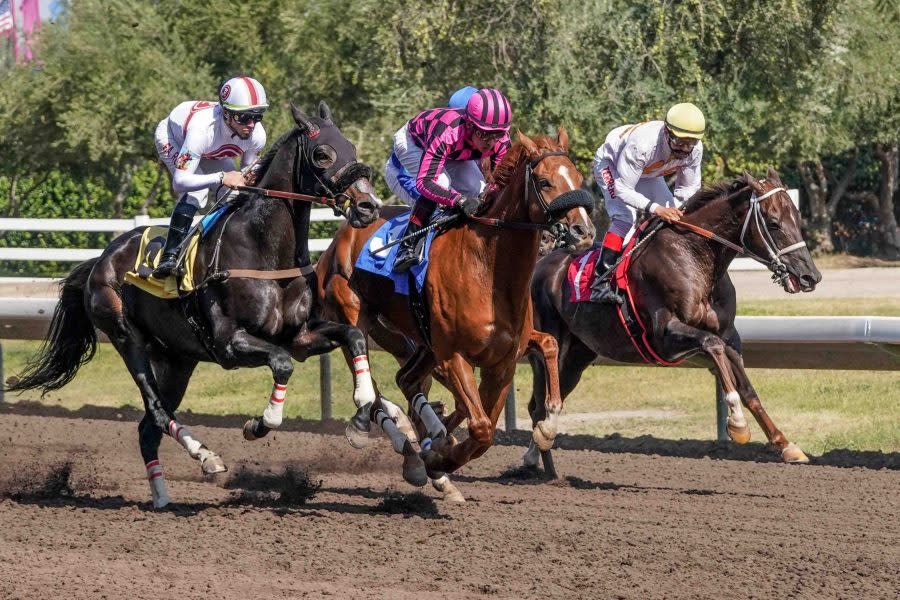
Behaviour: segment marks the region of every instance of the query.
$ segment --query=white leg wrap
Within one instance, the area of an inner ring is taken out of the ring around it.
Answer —
[[[371,402],[375,401],[376,397],[370,373],[369,361],[366,354],[353,358],[354,382],[353,400],[357,408]]]
[[[159,460],[155,460],[146,464],[147,475],[151,491],[152,503],[154,508],[162,508],[169,504],[171,500],[167,493],[162,470]]]
[[[275,383],[267,406],[263,413],[263,424],[267,427],[274,429],[281,425],[283,417],[283,408],[287,386]]]
[[[434,411],[424,395],[420,393],[414,397],[411,404],[412,408],[422,421],[426,428],[430,437],[435,438],[446,436],[447,432],[445,427]]]
[[[202,445],[199,441],[194,438],[186,427],[177,423],[176,421],[172,420],[169,423],[168,433],[174,438],[186,449],[192,458],[198,458],[200,449]]]
[[[388,400],[382,396],[380,399],[384,410],[396,423],[401,432],[405,434],[407,438],[411,442],[418,442],[418,437],[414,427],[408,416],[404,413],[400,407]]]
[[[731,416],[732,423],[738,427],[742,427],[746,425],[746,419],[743,413],[740,397],[737,391],[730,392],[725,395],[725,401],[728,405]]]
[[[399,429],[395,423],[384,410],[377,409],[374,416],[375,423],[379,425],[391,441],[392,445],[396,452],[402,454],[407,438]]]

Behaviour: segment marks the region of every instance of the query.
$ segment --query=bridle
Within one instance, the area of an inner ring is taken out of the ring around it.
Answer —
[[[546,158],[553,156],[568,156],[568,151],[558,150],[544,153],[526,163],[524,173],[525,182],[523,201],[527,206],[530,191],[534,193],[546,221],[545,223],[539,223],[512,221],[470,215],[469,219],[479,223],[500,228],[539,230],[551,231],[559,240],[567,232],[568,227],[554,219],[553,215],[563,210],[567,210],[575,206],[584,206],[589,213],[593,208],[593,197],[584,190],[571,190],[559,195],[551,203],[547,202],[541,191],[533,171],[536,166]]]
[[[702,236],[715,241],[766,266],[773,274],[773,280],[781,285],[789,275],[786,265],[781,261],[781,256],[808,246],[804,240],[779,249],[766,226],[761,207],[761,202],[780,192],[787,192],[783,187],[776,187],[765,192],[761,196],[757,196],[755,190],[750,194],[748,211],[742,226],[738,245],[708,230],[692,224],[681,221],[673,222],[674,226],[689,230]],[[746,241],[747,234],[750,230],[751,224],[755,225],[760,235],[768,259],[761,257],[750,250]],[[745,186],[725,197],[726,201],[744,192],[751,186]]]

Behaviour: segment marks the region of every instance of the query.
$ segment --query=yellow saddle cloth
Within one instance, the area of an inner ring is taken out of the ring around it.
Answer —
[[[177,276],[171,275],[161,280],[151,276],[152,272],[159,263],[166,238],[168,228],[163,226],[150,226],[143,233],[133,271],[127,272],[124,278],[125,282],[133,285],[155,296],[165,299],[174,299],[195,289],[194,284],[194,268],[199,246],[200,235],[197,231],[189,241],[182,265],[184,273],[180,280],[180,287]]]

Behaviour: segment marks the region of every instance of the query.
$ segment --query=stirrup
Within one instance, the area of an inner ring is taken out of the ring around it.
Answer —
[[[607,304],[620,305],[624,304],[624,300],[617,290],[613,290],[609,281],[604,281],[597,286],[597,288],[592,287],[589,300],[594,303],[601,304]]]
[[[407,271],[414,266],[421,264],[423,259],[424,245],[424,240],[417,240],[416,245],[410,248],[402,248],[395,259],[393,270],[396,273],[402,273]]]
[[[171,275],[176,274],[178,268],[177,255],[167,256],[164,255],[161,260],[160,264],[154,269],[151,276],[157,279],[164,279]]]

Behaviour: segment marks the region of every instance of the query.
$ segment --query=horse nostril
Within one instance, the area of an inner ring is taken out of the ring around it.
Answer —
[[[357,209],[361,211],[370,213],[375,211],[376,205],[372,202],[367,200],[365,201],[361,201],[356,204]]]
[[[803,274],[800,277],[800,282],[806,286],[815,286],[821,278],[816,279],[816,277],[810,274]]]

